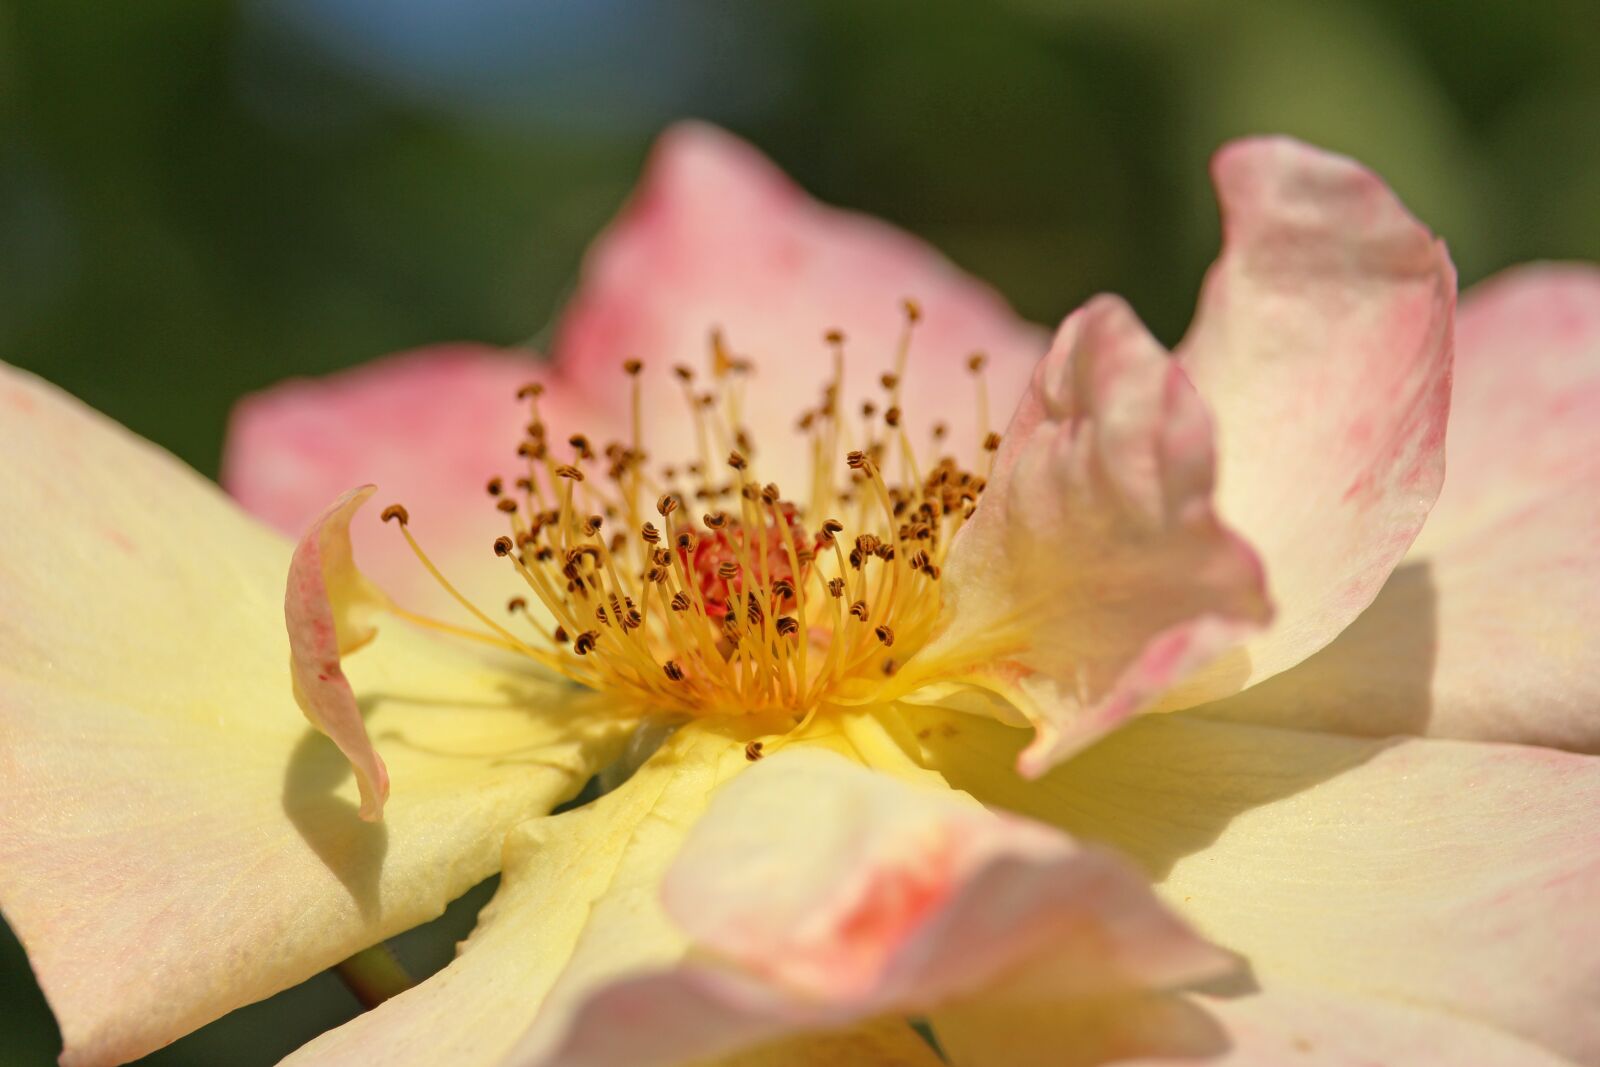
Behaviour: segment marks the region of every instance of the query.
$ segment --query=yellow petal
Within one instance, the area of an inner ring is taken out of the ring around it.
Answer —
[[[1245,955],[1258,981],[1404,1003],[1474,1019],[1588,1063],[1600,1052],[1600,835],[1593,827],[1600,801],[1600,758],[1526,747],[1419,739],[1380,741],[1213,722],[1182,714],[1144,719],[1037,782],[1024,784],[1004,769],[1024,740],[1020,732],[968,717],[922,713],[920,733],[932,761],[958,786],[1086,837],[1109,841],[1142,862],[1167,902],[1216,942]]]
[[[570,689],[537,678],[507,674],[395,624],[347,667],[370,732],[397,786],[381,826],[357,818],[357,786],[336,746],[306,725],[292,698],[282,611],[291,546],[243,516],[210,484],[172,459],[28,375],[0,368],[0,492],[8,513],[0,535],[0,905],[23,944],[61,1025],[69,1064],[111,1063],[137,1057],[236,1007],[289,986],[368,944],[436,916],[450,899],[498,868],[505,829],[572,794],[615,746],[615,729],[573,707]]]
[[[443,1063],[464,1067],[501,1063],[532,1025],[558,1031],[590,992],[630,969],[675,963],[687,949],[688,939],[665,915],[659,900],[660,879],[717,784],[747,766],[744,740],[693,723],[678,732],[620,788],[577,810],[523,824],[508,838],[502,884],[455,961],[434,977],[305,1046],[283,1063],[285,1067],[341,1064],[431,1067]]]

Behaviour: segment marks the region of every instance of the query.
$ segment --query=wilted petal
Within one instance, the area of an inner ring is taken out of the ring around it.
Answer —
[[[1011,422],[980,505],[953,545],[945,568],[942,631],[905,669],[903,682],[956,681],[992,691],[1022,712],[1038,731],[1020,764],[1025,773],[1038,774],[1152,704],[1163,692],[1264,624],[1270,615],[1259,564],[1252,550],[1218,521],[1211,504],[1213,473],[1211,427],[1199,398],[1184,375],[1119,299],[1101,296],[1066,321]]]
[[[652,402],[645,415],[652,454],[666,461],[698,454],[670,367],[680,363],[699,370],[707,365],[709,331],[718,327],[735,355],[752,360],[757,373],[742,419],[755,433],[763,476],[797,489],[810,477],[802,441],[790,428],[803,409],[816,403],[832,368],[823,334],[836,327],[846,334],[846,402],[881,394],[878,376],[893,367],[903,325],[902,299],[914,298],[923,310],[902,392],[908,423],[919,435],[936,418],[949,424],[951,448],[976,451],[977,417],[972,395],[964,361],[976,350],[990,354],[989,386],[997,413],[1014,404],[1047,340],[1038,329],[1019,321],[994,291],[960,272],[926,244],[879,221],[817,204],[753,148],[720,129],[684,122],[662,135],[632,200],[587,254],[580,286],[561,323],[553,349],[563,375],[585,386],[595,399],[620,393],[617,367],[624,358],[642,358]]]
[[[1521,267],[1475,289],[1464,299],[1457,320],[1457,352],[1445,487],[1413,550],[1368,610],[1329,648],[1267,683],[1206,709],[1207,714],[1366,734],[1412,733],[1522,742],[1600,753],[1600,481],[1600,271],[1590,266]]]
[[[1273,626],[1240,652],[1218,661],[1167,702],[1180,707],[1227,695],[1297,663],[1332,640],[1371,602],[1418,532],[1439,491],[1449,399],[1454,272],[1443,246],[1409,215],[1380,179],[1348,160],[1285,139],[1239,141],[1219,152],[1212,167],[1223,214],[1224,250],[1205,283],[1195,323],[1176,352],[1216,419],[1219,463],[1218,511],[1262,553],[1277,614]]]
[[[1084,847],[1043,826],[995,815],[937,782],[911,785],[826,751],[793,746],[765,760],[720,790],[666,876],[665,909],[689,936],[694,952],[670,967],[642,968],[587,992],[564,1031],[535,1027],[511,1062],[586,1067],[688,1063],[786,1032],[844,1028],[884,1014],[912,1012],[974,995],[1004,978],[1035,997],[1048,994],[1067,999],[1190,981],[1230,970],[1232,960],[1194,936],[1154,902],[1141,878],[1111,853]]]
[[[322,378],[290,381],[243,399],[232,412],[221,481],[245,509],[287,535],[300,537],[329,503],[351,486],[374,482],[384,488],[384,502],[401,501],[411,510],[411,528],[454,583],[477,603],[496,605],[504,599],[508,569],[489,549],[506,524],[484,489],[491,475],[511,479],[526,473],[526,461],[516,453],[531,415],[529,403],[516,395],[520,386],[538,380],[546,390],[538,403],[553,443],[581,430],[601,441],[618,432],[624,397],[616,397],[609,411],[588,401],[529,352],[460,343],[401,354]],[[350,531],[363,571],[403,606],[451,618],[459,618],[459,608],[418,565],[405,543],[370,511],[355,518]]]
[[[243,1004],[290,986],[361,948],[438,915],[448,901],[497,868],[505,829],[572,794],[615,746],[604,718],[577,716],[567,687],[488,669],[479,657],[456,653],[395,624],[345,666],[397,788],[380,825],[357,819],[357,786],[338,748],[307,726],[292,697],[282,600],[292,547],[242,515],[211,485],[172,459],[28,375],[0,369],[0,494],[8,506],[0,541],[0,906],[22,942],[63,1031],[67,1064],[92,1065],[133,1059]]]
[[[1146,717],[1039,781],[1023,783],[1003,771],[1020,743],[1012,730],[972,717],[919,711],[919,734],[937,768],[982,799],[1054,823],[1069,832],[1115,845],[1140,862],[1157,881],[1158,892],[1205,935],[1244,956],[1256,981],[1269,992],[1285,987],[1392,1003],[1475,1021],[1586,1063],[1600,1055],[1600,860],[1600,759],[1544,749],[1426,739],[1380,741],[1208,721],[1185,714]]]

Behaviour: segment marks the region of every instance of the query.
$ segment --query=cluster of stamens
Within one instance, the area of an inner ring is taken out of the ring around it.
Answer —
[[[459,594],[415,542],[400,504],[386,509],[424,565],[488,632],[403,613],[417,622],[518,652],[586,686],[693,716],[785,710],[806,719],[848,680],[882,678],[929,637],[939,612],[941,567],[952,536],[973,513],[985,479],[940,452],[948,433],[937,423],[931,429],[933,461],[924,469],[906,430],[900,394],[919,308],[908,300],[893,372],[882,375],[883,402],[864,400],[859,424],[843,410],[844,337],[837,330],[825,335],[834,368],[818,405],[800,416],[797,429],[808,441],[813,474],[805,506],[753,475],[754,443],[738,419],[751,364],[731,356],[718,333],[711,335],[710,387],[702,391],[692,368],[674,367],[699,446],[697,459],[653,469],[642,442],[643,402],[638,360],[623,364],[632,388],[632,440],[596,448],[583,433],[552,443],[539,408],[542,387],[530,383],[517,393],[531,408],[525,436],[516,450],[524,471],[511,482],[492,477],[486,488],[509,527],[491,546],[527,587],[506,603],[510,618],[500,622]],[[982,355],[969,359],[979,400],[978,463],[986,471],[999,437],[988,431]]]

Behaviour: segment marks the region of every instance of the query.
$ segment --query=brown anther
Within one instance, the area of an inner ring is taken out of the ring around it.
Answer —
[[[517,389],[516,395],[518,399],[526,399],[530,397],[539,397],[544,391],[544,386],[540,383],[536,382],[532,382],[523,385]]]
[[[602,528],[603,522],[603,517],[597,514],[592,514],[585,519],[583,525],[583,529],[586,535],[591,536],[595,535]]]
[[[768,483],[761,488],[761,497],[764,503],[771,505],[777,503],[780,497],[780,491],[778,486],[774,483]]]
[[[619,531],[612,536],[608,546],[610,552],[614,555],[620,555],[625,547],[627,541],[625,533]]]
[[[717,565],[716,573],[718,577],[724,581],[730,581],[738,577],[740,571],[740,567],[738,563],[731,561],[725,561]]]
[[[683,531],[677,536],[676,543],[679,550],[685,552],[690,552],[696,547],[697,541],[696,535],[691,531]]]
[[[860,549],[852,549],[847,558],[852,569],[860,570],[865,558]]]
[[[663,493],[657,500],[656,507],[659,514],[663,517],[667,517],[679,508],[680,502],[676,494],[670,493]]]
[[[515,479],[515,485],[520,491],[531,493],[534,487],[532,480],[526,476]]]
[[[703,521],[706,527],[713,530],[719,530],[725,527],[728,521],[728,516],[723,512],[718,512],[706,513],[703,517]]]
[[[888,658],[884,660],[881,668],[884,675],[888,676],[892,676],[898,668],[896,661],[892,658]]]
[[[830,345],[837,346],[843,344],[845,340],[845,334],[839,329],[835,328],[827,331],[824,335],[824,341]]]
[[[757,740],[753,740],[746,744],[744,751],[745,757],[749,762],[755,762],[761,759],[763,755],[764,742]]]
[[[573,644],[574,651],[579,655],[585,655],[596,647],[601,635],[597,630],[586,630],[578,635]]]
[[[524,597],[514,596],[507,601],[507,613],[514,613],[520,610],[525,610],[527,606],[527,602]]]
[[[674,660],[668,660],[663,666],[663,672],[669,680],[676,682],[682,680],[684,676],[684,671]]]
[[[385,522],[396,520],[403,526],[409,523],[409,513],[403,505],[396,503],[388,506],[381,512],[381,519]]]
[[[643,365],[641,361],[637,359],[628,359],[622,364],[622,368],[625,374],[632,376],[636,376],[642,371]]]
[[[496,555],[500,557],[505,557],[511,554],[515,546],[511,538],[506,536],[501,536],[495,539],[493,546]]]
[[[931,432],[932,436],[935,441],[941,441],[947,436],[948,428],[944,422],[937,422],[932,425]]]
[[[753,485],[746,484],[740,487],[739,493],[742,498],[753,502],[760,498],[760,490]]]
[[[879,641],[886,647],[892,646],[894,642],[894,634],[891,628],[886,625],[880,625],[876,627],[874,632]]]
[[[968,357],[967,364],[968,369],[973,373],[980,373],[984,368],[987,361],[987,356],[981,352],[977,352]]]
[[[878,409],[875,402],[869,400],[863,402],[860,409],[863,417],[867,418],[871,418],[876,414]]]
[[[802,431],[809,431],[814,425],[816,416],[816,412],[812,411],[806,411],[800,417],[797,422],[797,428]]]
[[[982,444],[985,451],[994,452],[999,448],[1001,441],[1001,434],[992,431],[985,436]]]
[[[652,583],[657,583],[665,581],[669,573],[667,568],[660,566],[651,566],[645,573],[645,580]]]
[[[497,500],[496,505],[497,509],[508,515],[518,510],[518,503],[515,499],[508,497],[502,497]]]
[[[670,604],[671,608],[675,611],[682,612],[688,610],[692,603],[691,598],[687,592],[680,591],[672,597]]]
[[[853,450],[848,452],[846,457],[847,465],[851,470],[860,470],[864,469],[868,461],[866,454],[862,451],[858,450]]]
[[[821,526],[822,540],[824,544],[832,543],[837,534],[844,530],[844,524],[838,520],[830,518],[824,521]]]
[[[652,523],[647,521],[642,526],[640,530],[640,537],[648,544],[654,545],[658,543],[661,535],[659,529]]]
[[[846,584],[843,578],[835,577],[828,581],[827,586],[829,593],[836,598],[840,597],[844,594]]]
[[[557,476],[579,482],[584,481],[584,476],[581,470],[574,466],[568,465],[562,465],[555,468],[555,473]]]
[[[759,625],[764,617],[764,612],[759,599],[755,593],[751,592],[747,595],[746,608],[746,613],[752,627]]]
[[[916,323],[922,318],[922,311],[919,302],[912,298],[906,298],[902,301],[902,305],[905,316],[910,323]]]
[[[503,491],[503,480],[497,476],[489,479],[486,485],[486,490],[490,496],[500,496]]]
[[[780,599],[792,598],[795,593],[793,582],[788,577],[780,577],[773,580],[772,585],[772,592],[774,596]]]
[[[899,377],[895,374],[891,372],[886,372],[880,376],[880,382],[883,388],[890,391],[894,390],[899,383]]]
[[[661,567],[669,566],[671,561],[671,551],[666,548],[658,548],[660,547],[651,550],[651,562],[655,565]]]
[[[778,634],[784,636],[792,636],[798,633],[799,629],[799,624],[797,620],[790,616],[781,616],[775,622],[775,626]]]
[[[867,603],[863,600],[858,600],[850,605],[849,613],[856,618],[863,621],[867,619],[869,612]]]
[[[932,580],[939,580],[943,571],[937,564],[929,563],[922,570],[925,575]]]
[[[902,411],[898,406],[892,406],[885,411],[884,416],[885,424],[892,428],[900,426]]]
[[[582,458],[588,459],[594,456],[591,444],[585,435],[580,433],[569,436],[568,443],[578,454]]]
[[[563,626],[557,625],[554,630],[552,635],[555,641],[559,644],[566,644],[569,640],[569,635]]]
[[[554,556],[554,551],[549,545],[543,545],[538,548],[535,553],[535,560],[542,563],[550,561]]]
[[[686,383],[692,381],[694,374],[693,370],[687,366],[682,364],[678,364],[673,367],[674,374],[682,381]]]

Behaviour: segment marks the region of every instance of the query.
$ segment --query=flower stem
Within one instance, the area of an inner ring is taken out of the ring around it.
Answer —
[[[382,942],[359,952],[334,967],[335,971],[366,1010],[370,1009],[413,986],[415,982],[386,942]]]

